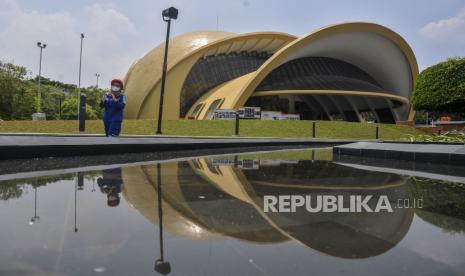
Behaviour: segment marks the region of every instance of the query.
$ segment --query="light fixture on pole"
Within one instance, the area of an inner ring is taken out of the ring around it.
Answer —
[[[98,85],[100,74],[98,73],[95,74],[96,78],[96,88],[98,88]]]
[[[161,128],[163,111],[163,104],[165,85],[166,78],[167,62],[169,39],[171,19],[177,19],[178,15],[178,10],[173,7],[168,8],[162,11],[162,15],[163,21],[167,22],[167,28],[165,45],[164,58],[162,70],[161,88],[160,95],[159,108],[158,117],[158,121],[156,134],[162,134]]]
[[[40,49],[39,69],[38,81],[38,85],[36,113],[33,114],[32,117],[33,120],[45,120],[45,114],[42,113],[41,106],[41,90],[40,92],[41,77],[42,57],[43,49],[45,49],[47,45],[40,42],[37,42],[37,47],[41,48]]]
[[[82,61],[82,57],[83,43],[84,35],[85,34],[81,33],[80,55],[79,68],[78,90],[78,110],[79,128],[79,132],[84,132],[85,130],[86,109],[86,97],[85,93],[81,93],[81,75]]]

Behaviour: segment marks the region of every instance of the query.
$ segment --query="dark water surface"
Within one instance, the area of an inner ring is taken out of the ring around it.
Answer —
[[[40,172],[40,176],[24,178],[24,174],[12,174],[0,181],[0,275],[154,275],[169,273],[175,275],[465,275],[465,185],[462,177],[451,178],[415,176],[403,173],[389,173],[332,161],[331,150],[308,150],[300,149],[265,153],[215,156],[168,162],[148,162],[118,166],[103,166],[99,169],[68,171],[64,174]],[[387,197],[394,208],[391,212],[323,212],[311,213],[300,207],[296,212],[263,212],[264,196],[333,195],[346,199],[355,196]]]

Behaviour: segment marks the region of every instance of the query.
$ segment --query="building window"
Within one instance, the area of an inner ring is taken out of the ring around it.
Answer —
[[[203,107],[206,105],[203,103],[201,103],[196,106],[191,114],[191,116],[189,116],[189,119],[197,119],[198,116],[203,109]]]
[[[187,76],[182,88],[180,98],[180,117],[185,117],[188,111],[192,106],[201,96],[215,87],[223,83],[257,70],[270,56],[268,53],[247,52],[236,53],[222,54],[215,56],[209,56],[199,59],[194,65]]]
[[[217,99],[213,101],[208,110],[206,115],[205,119],[212,119],[214,114],[214,111],[220,108],[221,105],[224,99]]]
[[[292,90],[343,90],[356,91],[379,92],[385,92],[385,90],[366,72],[354,65],[337,59],[325,57],[306,57],[290,61],[274,69],[259,85],[255,91]]]

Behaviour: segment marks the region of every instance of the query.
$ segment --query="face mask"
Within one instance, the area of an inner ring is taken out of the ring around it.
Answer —
[[[111,85],[111,91],[116,92],[120,91],[120,87],[118,86],[113,85],[112,87]]]

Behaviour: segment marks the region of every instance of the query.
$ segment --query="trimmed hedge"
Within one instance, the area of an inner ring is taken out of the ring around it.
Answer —
[[[413,94],[412,103],[415,110],[434,111],[442,112],[459,113],[465,112],[465,58],[451,58],[445,61],[427,68],[419,74]]]

